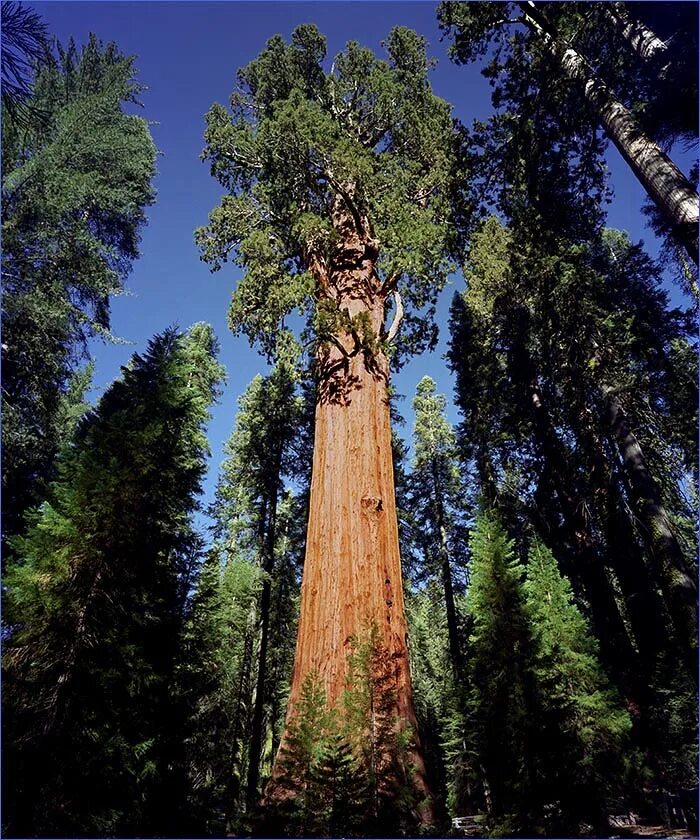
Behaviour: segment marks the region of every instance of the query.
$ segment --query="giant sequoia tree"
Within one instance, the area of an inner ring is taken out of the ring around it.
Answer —
[[[336,58],[329,73],[323,69],[327,44],[313,25],[297,27],[288,46],[279,35],[271,39],[259,57],[239,72],[239,88],[231,98],[231,111],[214,104],[207,117],[205,158],[228,193],[197,236],[204,258],[217,268],[233,253],[244,274],[234,294],[229,318],[232,327],[271,352],[278,350],[284,318],[294,309],[311,310],[318,391],[311,500],[298,641],[289,707],[292,717],[304,678],[318,671],[330,703],[336,704],[343,690],[350,642],[370,619],[393,661],[394,712],[400,726],[413,726],[414,718],[405,638],[406,634],[394,495],[388,399],[388,345],[394,340],[405,304],[403,349],[418,349],[430,342],[433,333],[415,310],[430,309],[449,269],[445,256],[452,155],[452,125],[448,106],[433,94],[426,77],[429,66],[422,39],[410,30],[395,28],[385,42],[388,60],[380,60],[353,41]],[[418,746],[414,746],[415,787],[426,790]],[[392,327],[385,326],[393,297],[396,305]]]

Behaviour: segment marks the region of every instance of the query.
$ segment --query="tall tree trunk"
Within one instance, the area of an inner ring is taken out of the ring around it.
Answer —
[[[435,523],[439,539],[439,551],[441,574],[445,600],[450,656],[455,677],[459,678],[463,671],[463,663],[455,603],[446,526],[444,506],[438,472],[437,465],[433,462],[433,482]]]
[[[432,821],[432,807],[417,732],[410,676],[392,460],[387,359],[380,346],[369,347],[359,339],[360,320],[328,337],[318,355],[318,393],[308,527],[297,642],[286,724],[292,720],[305,676],[315,672],[323,683],[330,705],[339,705],[345,687],[347,664],[353,637],[363,637],[372,621],[392,663],[392,689],[397,725],[412,728],[414,735],[408,756],[415,768],[412,783],[423,804],[417,818],[426,823]],[[356,223],[342,219],[335,224],[345,237],[328,270],[320,262],[310,261],[321,294],[349,318],[361,318],[376,339],[382,335],[386,294],[375,272],[376,243],[355,235]],[[286,740],[283,736],[266,796],[275,799],[275,781]]]
[[[586,100],[598,116],[604,129],[648,194],[657,206],[692,259],[698,265],[698,222],[700,215],[700,203],[698,194],[689,180],[654,141],[648,137],[636,119],[595,73],[586,60],[573,48],[559,39],[554,28],[532,1],[517,3],[524,14],[524,23],[541,36],[569,79],[581,86]]]
[[[577,595],[583,595],[590,605],[592,622],[604,657],[620,674],[627,671],[633,658],[633,650],[601,555],[593,538],[584,499],[577,498],[574,475],[567,452],[555,429],[550,412],[539,385],[538,369],[529,350],[530,314],[525,307],[518,307],[510,325],[513,338],[508,360],[510,377],[518,387],[524,408],[531,418],[534,440],[543,464],[540,483],[556,495],[563,526],[557,521],[546,523],[553,534],[560,533],[559,547],[575,561],[569,575]]]
[[[668,612],[664,600],[655,586],[653,577],[644,558],[624,497],[624,488],[621,480],[619,460],[608,453],[594,425],[592,412],[586,407],[580,414],[582,447],[584,451],[599,515],[604,524],[609,562],[618,580],[632,634],[640,655],[639,664],[644,675],[637,682],[638,686],[648,688],[650,675],[658,664],[658,654],[672,650],[668,630]]]
[[[629,44],[636,55],[644,61],[650,61],[668,54],[667,45],[648,27],[640,21],[631,19],[627,13],[623,3],[615,2],[604,5],[605,12],[612,21],[622,36]]]
[[[612,393],[608,392],[606,399],[607,420],[621,457],[624,473],[629,484],[632,506],[642,525],[641,531],[655,564],[659,582],[665,595],[680,648],[692,673],[697,673],[698,666],[697,653],[697,583],[689,572],[687,563],[677,539],[662,501],[659,487],[650,473],[642,451],[618,398]]]
[[[572,495],[572,476],[569,464],[561,443],[552,426],[552,421],[536,380],[531,378],[528,386],[535,438],[539,449],[549,467],[550,480],[558,499],[568,543],[574,553],[576,561],[575,575],[579,577],[590,606],[594,626],[606,659],[620,667],[629,666],[632,650],[626,630],[600,555],[592,538],[583,503]]]
[[[260,647],[249,757],[246,795],[248,806],[252,807],[257,800],[260,764],[263,739],[263,719],[266,683],[271,594],[272,582],[271,576],[274,570],[276,535],[277,504],[278,500],[277,483],[279,478],[281,455],[277,459],[277,465],[274,478],[275,484],[270,490],[267,508],[263,566],[265,574],[260,600]]]
[[[251,669],[252,667],[257,605],[255,598],[251,599],[244,640],[243,655],[236,694],[236,703],[231,732],[230,759],[227,773],[225,811],[225,820],[227,831],[231,831],[238,811],[239,800],[243,770],[242,762],[240,768],[240,773],[236,774],[236,763],[246,703],[244,697],[249,698]]]

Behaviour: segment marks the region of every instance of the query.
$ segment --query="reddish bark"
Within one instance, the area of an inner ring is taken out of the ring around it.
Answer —
[[[392,694],[398,726],[409,726],[416,732],[408,760],[415,765],[414,782],[418,796],[426,802],[420,817],[424,823],[432,821],[432,806],[417,734],[409,666],[392,459],[388,385],[388,363],[382,348],[362,346],[355,329],[339,330],[323,345],[318,357],[319,398],[317,403],[309,519],[296,652],[287,715],[290,723],[305,675],[316,671],[324,685],[329,705],[339,707],[344,687],[352,637],[362,637],[371,621],[377,625],[380,643],[394,662]],[[320,260],[308,259],[321,297],[332,300],[352,318],[364,312],[376,338],[382,337],[386,298],[392,284],[382,284],[375,270],[377,250],[374,240],[357,235],[356,220],[334,219],[345,240],[328,267]],[[283,736],[267,797],[275,800],[275,781],[285,740]]]

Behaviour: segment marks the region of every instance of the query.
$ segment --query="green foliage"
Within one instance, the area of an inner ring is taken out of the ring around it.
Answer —
[[[535,735],[538,717],[532,668],[533,638],[525,607],[522,589],[522,565],[498,518],[492,514],[479,514],[470,540],[471,568],[467,605],[473,624],[470,640],[470,685],[471,691],[469,717],[472,728],[467,752],[476,757],[478,764],[470,768],[472,776],[480,781],[484,804],[493,824],[504,819],[510,820],[511,829],[524,830],[532,825],[531,813],[538,808],[533,796],[535,781]]]
[[[266,377],[256,376],[239,400],[235,427],[225,447],[226,459],[222,466],[214,503],[209,511],[214,520],[215,545],[200,580],[185,636],[186,646],[181,674],[183,702],[188,708],[187,764],[191,787],[190,806],[199,831],[246,830],[245,802],[253,806],[250,781],[268,770],[277,747],[284,716],[296,634],[298,570],[304,550],[305,500],[285,488],[285,480],[293,479],[302,484],[308,475],[308,453],[304,453],[308,421],[304,400],[298,393],[300,373],[289,361],[280,361]]]
[[[285,821],[285,833],[292,836],[333,836],[341,831],[344,836],[386,836],[386,832],[405,837],[414,827],[418,807],[410,780],[412,769],[408,757],[413,733],[399,729],[395,717],[396,700],[392,687],[395,665],[379,640],[376,627],[370,625],[361,638],[352,640],[344,693],[339,708],[329,707],[325,691],[317,673],[307,674],[302,684],[299,698],[288,722],[279,762],[277,819]]]
[[[1,52],[2,104],[3,114],[20,123],[28,116],[24,105],[31,94],[31,74],[35,67],[44,60],[49,49],[46,25],[36,13],[12,0],[5,0],[2,4],[1,23],[2,28],[0,48]]]
[[[628,713],[622,709],[619,696],[610,687],[598,660],[598,646],[583,616],[575,604],[570,583],[560,573],[552,553],[536,539],[530,547],[524,586],[527,613],[531,625],[535,650],[533,670],[549,725],[557,728],[543,756],[548,786],[545,794],[558,810],[559,826],[556,815],[549,813],[550,828],[575,830],[580,821],[604,825],[605,799],[625,791],[626,755],[632,757],[629,741],[631,721]],[[568,757],[564,765],[560,758],[564,754]]]
[[[275,335],[288,312],[310,308],[314,295],[322,301],[335,297],[322,279],[348,256],[357,262],[365,249],[375,265],[379,282],[397,277],[402,296],[413,308],[430,313],[450,266],[446,258],[453,140],[449,106],[432,93],[426,77],[429,66],[422,37],[401,27],[392,30],[384,44],[389,60],[381,60],[353,41],[335,59],[330,74],[323,70],[327,42],[313,25],[305,24],[294,30],[289,46],[276,34],[257,58],[239,72],[239,89],[232,95],[230,112],[217,103],[208,111],[203,158],[210,161],[212,174],[229,193],[210,215],[210,223],[195,234],[203,257],[216,271],[234,251],[244,274],[234,294],[229,317],[232,329],[259,343],[268,354],[275,352]],[[422,337],[413,329],[409,342],[420,348],[431,336],[423,327]],[[318,313],[317,329],[330,313]]]
[[[454,778],[450,792],[453,803],[470,811],[485,810],[493,837],[537,831],[550,835],[577,833],[583,822],[605,831],[606,804],[626,789],[631,720],[600,667],[597,645],[551,552],[538,541],[532,543],[524,569],[496,514],[480,514],[471,538],[472,568],[467,607],[474,626],[470,638],[466,703],[448,706],[443,731],[445,754]]]
[[[225,447],[227,457],[223,465],[214,510],[222,538],[229,516],[239,526],[248,519],[251,539],[256,539],[261,529],[265,529],[264,519],[272,497],[277,497],[282,491],[284,477],[300,475],[295,449],[304,402],[297,392],[299,373],[285,361],[273,367],[268,377],[256,376],[239,399],[235,428]],[[240,533],[234,536],[240,540]]]
[[[144,207],[153,202],[154,148],[145,119],[125,113],[125,105],[135,101],[141,87],[134,81],[133,59],[123,57],[113,43],[103,47],[94,36],[79,54],[72,42],[38,69],[30,99],[26,101],[22,130],[11,113],[3,114],[3,323],[3,445],[7,467],[3,474],[3,517],[6,536],[20,531],[23,510],[42,498],[52,473],[52,461],[63,440],[62,407],[90,336],[109,336],[109,299],[122,291],[132,262],[138,255],[139,232],[145,220]]]
[[[189,779],[188,810],[196,831],[223,833],[242,784],[246,754],[244,734],[249,718],[248,708],[251,686],[253,620],[251,609],[258,597],[262,580],[261,569],[249,560],[229,552],[223,564],[221,551],[210,552],[202,568],[184,626],[177,680],[180,701],[188,714],[183,736],[186,767]]]
[[[468,783],[465,779],[465,732],[463,706],[460,696],[464,688],[464,679],[456,680],[454,666],[451,657],[443,588],[433,579],[424,586],[412,589],[406,596],[406,610],[414,703],[422,751],[435,799],[439,806],[445,805],[451,817],[468,813],[468,805],[463,794]],[[464,595],[457,598],[459,615],[465,614]],[[467,629],[460,627],[463,638]]]
[[[573,82],[562,69],[561,57],[568,47],[578,51],[589,69],[638,120],[642,131],[668,149],[675,140],[695,143],[697,132],[698,73],[693,59],[697,52],[697,9],[677,3],[665,15],[650,5],[590,3],[504,3],[473,4],[447,1],[438,6],[440,28],[452,39],[451,56],[458,64],[484,60],[482,72],[493,88],[492,101],[496,114],[485,123],[475,123],[471,136],[473,145],[482,149],[478,166],[471,169],[483,172],[476,200],[496,201],[510,219],[520,211],[519,193],[525,183],[530,191],[529,212],[535,211],[546,221],[545,228],[567,225],[576,232],[596,221],[600,224],[605,170],[601,115],[586,99],[583,84]],[[667,48],[652,61],[645,60],[634,50],[615,17],[626,16],[632,29],[640,23],[659,33]],[[668,240],[667,253],[672,255],[690,241],[648,208],[653,227]],[[680,286],[686,289],[695,285],[685,274],[688,266],[680,259]],[[542,156],[551,162],[546,180],[541,178],[544,167],[536,161]],[[561,189],[567,200],[558,202],[555,197]]]
[[[177,824],[181,779],[177,776],[181,709],[171,699],[179,633],[191,578],[201,547],[191,522],[206,465],[208,407],[217,394],[222,371],[214,356],[218,345],[210,327],[201,323],[182,336],[170,330],[152,340],[144,356],[135,355],[93,410],[82,419],[70,446],[63,451],[47,501],[32,513],[26,537],[15,539],[16,559],[5,577],[3,711],[6,768],[4,814],[10,831],[39,836],[162,832]]]

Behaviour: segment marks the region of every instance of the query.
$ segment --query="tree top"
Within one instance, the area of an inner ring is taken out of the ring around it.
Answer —
[[[368,259],[376,282],[372,292],[384,299],[398,286],[409,308],[429,311],[449,272],[449,214],[454,165],[453,125],[449,106],[432,92],[427,76],[430,65],[422,36],[400,26],[392,30],[383,44],[387,59],[351,41],[326,69],[326,40],[314,25],[306,24],[295,29],[288,45],[280,35],[273,36],[257,58],[238,72],[238,86],[231,98],[229,109],[215,103],[208,113],[203,157],[227,193],[210,215],[209,224],[195,233],[203,258],[216,270],[232,256],[245,273],[233,297],[229,323],[235,332],[242,332],[270,353],[285,317],[295,309],[305,312],[315,300],[335,301],[324,280],[342,265]],[[424,324],[418,345],[429,343],[432,337]]]

